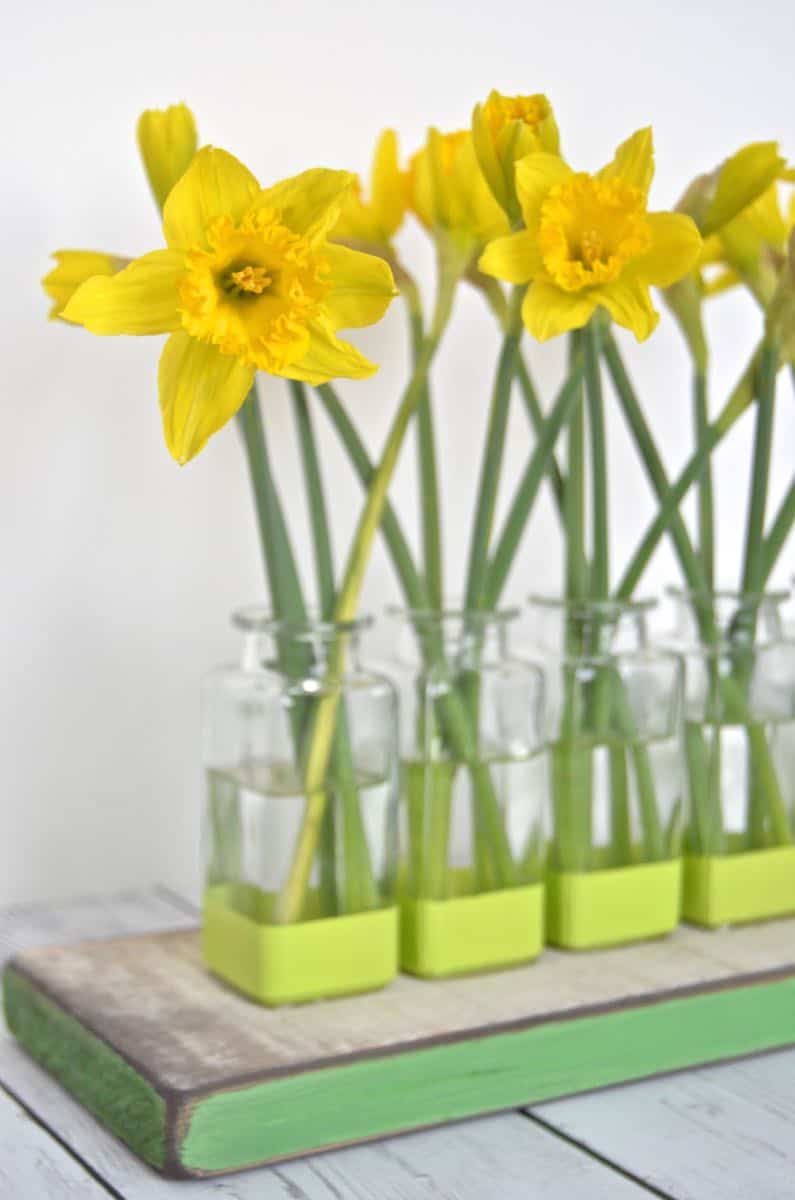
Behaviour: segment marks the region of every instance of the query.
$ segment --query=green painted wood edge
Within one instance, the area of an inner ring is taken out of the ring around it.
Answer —
[[[435,978],[481,971],[531,961],[541,953],[544,939],[544,886],[537,884],[441,900],[417,900],[407,897],[401,899],[401,968],[420,977]]]
[[[558,872],[551,869],[547,874],[547,940],[553,945],[573,950],[586,950],[629,943],[661,936],[675,929],[681,918],[682,874],[682,859],[671,860],[586,872]]]
[[[601,1014],[537,1024],[526,1029],[492,1034],[279,1078],[194,1100],[182,1117],[183,1136],[177,1152],[182,1168],[191,1174],[223,1172],[342,1144],[542,1101],[631,1080],[795,1043],[795,979],[789,978],[606,1011]]]
[[[685,856],[683,913],[686,921],[712,928],[733,924],[746,923],[795,912],[795,845],[727,854],[722,856]]]
[[[49,999],[10,965],[3,973],[3,1002],[8,1027],[23,1047],[94,1115],[137,1154],[152,1165],[163,1169],[166,1157],[166,1106],[163,1098],[128,1062]]]

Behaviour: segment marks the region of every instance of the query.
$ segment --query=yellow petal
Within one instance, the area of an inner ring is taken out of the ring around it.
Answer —
[[[779,155],[777,142],[751,143],[729,158],[718,170],[714,192],[702,219],[702,232],[707,234],[718,230],[745,209],[771,185],[785,167],[785,159]]]
[[[712,297],[732,288],[739,285],[741,281],[740,276],[733,269],[725,269],[714,276],[705,280],[703,292],[704,296],[708,297]]]
[[[182,465],[197,455],[211,436],[223,427],[241,407],[254,381],[255,368],[235,357],[223,355],[213,346],[199,341],[180,331],[169,338],[161,356],[158,375],[160,402],[165,440],[172,456]]]
[[[654,160],[652,131],[650,126],[639,130],[619,146],[611,163],[598,172],[598,177],[604,179],[619,178],[637,188],[646,196],[649,190],[654,174]]]
[[[529,287],[522,306],[522,318],[526,327],[533,337],[540,341],[545,341],[564,332],[583,327],[591,317],[597,305],[597,301],[590,292],[569,293],[544,280],[535,280]]]
[[[389,265],[379,257],[353,250],[341,245],[328,244],[322,252],[329,264],[331,277],[331,290],[324,303],[335,329],[360,327],[373,324],[381,319],[393,298],[398,294]]]
[[[64,319],[83,326],[93,333],[101,335],[131,334],[142,335],[170,332],[179,328],[181,323],[177,307],[177,282],[184,271],[183,254],[169,250],[153,251],[135,260],[115,276],[94,276],[77,289],[62,314]]]
[[[473,144],[481,170],[495,198],[502,208],[507,210],[510,200],[509,191],[503,171],[503,165],[498,156],[494,138],[487,122],[484,105],[476,104],[472,116],[472,132]],[[497,93],[492,92],[489,99]]]
[[[162,208],[171,190],[187,169],[197,150],[197,133],[193,114],[185,104],[177,104],[162,110],[146,110],[139,119],[137,130],[137,140],[151,188],[158,206]]]
[[[407,205],[406,184],[399,165],[398,138],[394,130],[386,130],[381,134],[376,147],[371,178],[371,205],[383,235],[388,240],[397,232],[404,218]]]
[[[317,321],[310,326],[310,343],[308,352],[305,356],[279,373],[287,378],[317,385],[338,377],[355,379],[366,378],[375,373],[377,366],[364,357],[354,346],[337,338],[329,322]]]
[[[131,260],[94,251],[69,250],[57,250],[52,256],[55,260],[56,264],[42,280],[42,285],[47,294],[54,302],[49,315],[51,319],[60,316],[66,305],[80,286],[93,276],[111,276],[122,270]]]
[[[496,239],[488,244],[478,263],[479,269],[486,274],[514,284],[525,283],[539,273],[543,267],[535,235],[525,229],[512,235]]]
[[[669,287],[689,272],[699,260],[702,248],[702,239],[695,224],[691,218],[679,213],[660,212],[647,214],[646,219],[651,229],[653,242],[649,251],[631,263],[626,273],[647,283],[662,287]]]
[[[260,192],[259,184],[250,171],[232,155],[223,150],[205,146],[193,159],[188,169],[171,191],[164,207],[163,225],[167,245],[171,248],[186,249],[196,245],[207,247],[206,230],[212,219],[226,215],[236,222],[242,218]]]
[[[612,283],[601,288],[592,289],[591,295],[607,310],[616,323],[631,330],[639,341],[645,340],[654,330],[659,320],[659,315],[653,308],[647,287],[637,280],[621,278]]]
[[[314,168],[280,182],[272,187],[261,191],[255,206],[271,208],[280,211],[282,222],[292,231],[303,235],[314,241],[324,237],[338,221],[347,194],[355,178],[350,172],[318,168]]]
[[[526,227],[533,232],[537,228],[540,218],[540,209],[550,189],[557,184],[562,182],[572,174],[570,167],[557,155],[539,152],[530,155],[518,161],[516,165],[516,189]]]

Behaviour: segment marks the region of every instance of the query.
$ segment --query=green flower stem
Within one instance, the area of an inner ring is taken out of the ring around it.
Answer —
[[[244,443],[254,497],[263,554],[274,616],[280,620],[306,621],[307,615],[300,579],[292,550],[282,507],[272,472],[263,422],[256,389],[252,389],[238,415],[238,421]],[[277,648],[280,666],[285,673],[297,676],[305,672],[310,662],[306,648],[285,643],[284,639],[277,639]],[[306,714],[305,706],[297,706],[292,717],[296,746],[300,745]]]
[[[714,523],[714,509],[711,459],[708,457],[705,461],[698,480],[698,549],[705,582],[710,591],[714,588],[715,568]],[[696,367],[693,377],[693,407],[695,442],[697,447],[701,446],[707,434],[708,423],[707,380],[705,370]]]
[[[589,591],[589,574],[585,550],[585,415],[582,400],[582,386],[578,383],[576,400],[570,416],[568,428],[568,454],[566,500],[564,511],[566,562],[566,596],[570,601],[586,598]],[[574,362],[581,351],[582,343],[581,335],[577,333],[570,338],[570,362]]]
[[[434,318],[413,374],[389,432],[379,465],[372,479],[350,552],[334,612],[336,621],[350,621],[355,615],[372,545],[381,522],[389,488],[407,430],[423,394],[429,370],[450,315],[460,269],[459,263],[443,263],[441,268],[439,294]],[[276,920],[283,923],[295,921],[301,910],[320,831],[326,800],[323,788],[333,742],[338,696],[332,692],[322,698],[316,711],[307,758],[305,782],[306,808],[289,874],[276,906]],[[344,657],[344,649],[339,645],[332,656],[331,673],[338,674]]]
[[[362,815],[355,761],[352,750],[347,713],[343,704],[338,715],[331,757],[333,778],[340,799],[343,851],[342,907],[347,913],[377,907],[378,891],[374,877]],[[291,380],[289,384],[298,435],[310,518],[320,612],[323,619],[328,620],[333,612],[336,595],[331,537],[319,460],[305,389],[301,383]],[[323,820],[319,848],[320,858],[327,864],[320,874],[331,877],[335,859],[334,820]]]
[[[320,614],[325,621],[332,615],[335,599],[335,587],[332,545],[323,485],[313,428],[304,385],[295,381],[289,381],[289,387],[300,448],[311,527]]]
[[[591,594],[595,599],[604,600],[608,598],[610,577],[609,554],[609,525],[607,479],[607,455],[599,354],[600,348],[595,323],[590,321],[583,334],[585,365],[585,378],[591,449],[592,507],[592,541]]]
[[[425,584],[416,567],[409,545],[394,509],[387,500],[382,514],[381,529],[408,607],[412,609],[425,611],[431,606]],[[327,384],[318,387],[317,392],[354,469],[364,489],[370,489],[375,473],[375,468],[360,437],[331,385]]]
[[[663,535],[679,516],[679,504],[699,475],[705,461],[750,405],[753,400],[757,360],[760,354],[757,350],[719,416],[708,425],[703,442],[695,451],[680,474],[660,498],[657,514],[642,538],[629,563],[615,592],[616,599],[627,600],[631,598],[638,583]]]
[[[762,350],[759,373],[752,474],[750,482],[745,540],[742,589],[747,594],[757,592],[762,579],[764,560],[764,535],[773,433],[776,378],[778,367],[778,347],[766,342]]]
[[[795,478],[794,478],[779,507],[765,540],[762,561],[760,584],[760,590],[764,590],[767,586],[771,575],[777,564],[780,555],[787,541],[795,523]]]
[[[632,844],[629,797],[629,782],[625,747],[612,745],[608,749],[612,865],[617,867],[630,864],[632,857]]]
[[[570,420],[573,412],[580,400],[584,366],[581,356],[573,362],[570,374],[549,412],[515,493],[489,565],[482,607],[488,610],[497,606],[510,571],[536,497],[548,466],[549,456],[562,429]]]
[[[489,772],[476,772],[478,732],[460,694],[452,689],[436,701],[440,726],[452,754],[467,766],[473,776],[473,791],[482,805],[493,809],[498,805]],[[408,544],[394,511],[387,502],[383,512],[381,528],[409,610],[426,611],[429,605],[424,583],[414,564]],[[375,472],[364,446],[330,385],[324,385],[317,389],[326,411],[333,424],[364,487],[370,488]],[[427,669],[444,667],[444,646],[428,632],[420,640]],[[499,863],[499,878],[507,885],[513,875],[510,852],[502,828],[496,853]]]
[[[609,331],[604,337],[604,358],[626,422],[639,453],[656,498],[661,505],[671,490],[671,486],[640,403],[625,368],[617,346]],[[681,569],[689,587],[696,592],[706,590],[707,585],[699,559],[694,549],[679,510],[677,506],[672,511],[669,530]],[[630,597],[619,587],[619,594],[624,600]]]
[[[500,480],[509,408],[511,387],[515,373],[521,329],[521,305],[524,289],[515,288],[510,301],[505,334],[498,364],[481,469],[470,545],[464,605],[471,610],[483,607],[483,594],[486,581],[491,534]]]
[[[418,471],[420,488],[419,503],[420,507],[424,573],[430,604],[437,609],[441,609],[443,593],[443,561],[440,506],[435,430],[429,385],[427,381],[417,408],[417,425]],[[423,316],[419,294],[414,282],[404,275],[402,279],[402,291],[408,307],[413,363],[416,368],[423,345]]]
[[[517,377],[527,413],[536,439],[543,435],[545,419],[529,370],[521,352],[517,356]],[[558,512],[562,518],[563,513],[565,481],[554,451],[550,450],[548,457],[546,471]]]

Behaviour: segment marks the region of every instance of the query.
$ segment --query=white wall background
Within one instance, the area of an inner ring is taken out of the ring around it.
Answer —
[[[266,183],[316,163],[366,170],[375,136],[387,123],[399,127],[405,149],[414,149],[429,122],[450,129],[467,124],[473,102],[489,91],[548,91],[556,107],[569,159],[596,168],[634,128],[652,121],[657,145],[656,205],[670,206],[689,179],[749,139],[778,138],[795,154],[789,0],[633,3],[436,0],[370,1],[165,0],[110,4],[96,0],[33,0],[5,14],[0,85],[2,136],[0,339],[4,418],[0,452],[0,645],[0,903],[160,881],[191,894],[198,888],[198,684],[206,669],[236,652],[227,617],[234,605],[264,596],[244,464],[234,429],[225,430],[191,466],[180,471],[166,454],[160,433],[154,376],[160,340],[101,339],[45,321],[46,304],[37,283],[56,247],[89,247],[136,255],[159,244],[157,221],[134,147],[133,128],[140,109],[185,99],[196,111],[202,138],[236,152]],[[449,590],[458,592],[496,339],[477,297],[463,295],[434,382],[443,446]],[[688,362],[669,322],[643,348],[624,342],[672,472],[689,453]],[[384,367],[375,379],[347,388],[348,402],[374,453],[382,441],[405,368],[402,313],[397,305],[385,324],[359,341]],[[646,486],[615,411],[611,433],[615,559],[619,567],[652,511]],[[737,573],[748,456],[747,420],[720,456],[720,577],[729,584]],[[760,326],[751,306],[732,296],[712,309],[716,404],[740,369]],[[528,533],[509,588],[509,599],[558,585],[559,553],[552,511],[545,497]],[[307,546],[293,431],[281,384],[266,385],[272,444],[298,538]],[[339,549],[346,547],[360,495],[326,429],[321,435]],[[779,407],[773,496],[777,499],[792,470],[795,412],[788,392]],[[376,612],[395,595],[388,562],[379,550],[369,576],[365,604]],[[415,528],[413,455],[409,447],[393,494],[408,526]],[[509,445],[506,481],[512,481],[531,444],[518,410]],[[547,390],[555,383],[562,347],[529,351]],[[651,592],[675,577],[674,564],[663,551],[646,580]],[[408,233],[405,253],[427,273],[431,257],[420,233]],[[784,582],[795,568],[795,547],[779,573]]]

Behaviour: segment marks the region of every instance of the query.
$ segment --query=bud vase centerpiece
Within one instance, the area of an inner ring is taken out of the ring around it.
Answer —
[[[470,128],[429,134],[404,168],[392,130],[378,140],[368,189],[349,171],[313,168],[266,188],[228,151],[199,145],[194,118],[184,104],[142,115],[137,139],[163,226],[159,248],[132,260],[100,252],[60,251],[45,283],[56,317],[100,335],[167,335],[157,377],[164,436],[173,459],[186,465],[232,421],[238,426],[253,495],[269,601],[235,617],[243,639],[241,661],[210,676],[205,693],[205,856],[204,951],[208,968],[257,1001],[277,1004],[381,987],[402,967],[421,975],[446,975],[532,960],[547,937],[575,948],[664,933],[678,921],[682,833],[690,851],[702,812],[683,747],[681,660],[649,643],[636,593],[660,539],[670,533],[689,589],[711,589],[705,556],[710,456],[748,408],[758,408],[756,478],[764,476],[775,374],[794,357],[795,299],[792,244],[782,234],[754,282],[767,315],[763,341],[723,409],[710,421],[706,406],[701,271],[720,251],[737,274],[733,236],[788,171],[774,144],[751,145],[687,191],[676,212],[648,206],[654,167],[651,129],[639,129],[594,173],[572,169],[564,156],[553,108],[543,94],[507,97],[495,91],[474,108]],[[445,510],[431,371],[462,287],[474,287],[501,334],[473,504],[461,605],[446,606]],[[662,292],[696,355],[697,442],[685,468],[670,481],[614,332],[620,326],[643,343],[658,325],[651,288]],[[510,649],[506,587],[542,486],[552,492],[565,549],[565,580],[555,618],[560,636],[547,671]],[[377,324],[399,294],[406,314],[407,383],[392,405],[384,447],[372,457],[336,381],[365,379],[377,369],[340,331]],[[606,374],[657,499],[655,514],[618,583],[611,572],[607,444],[603,392]],[[366,666],[360,600],[373,545],[380,530],[401,589],[404,655],[387,678]],[[275,379],[286,380],[304,483],[315,583],[308,589],[273,463],[267,401]],[[327,421],[365,495],[342,566],[335,559],[316,422]],[[414,548],[388,493],[409,432],[418,447],[419,546]],[[536,342],[569,335],[566,375],[548,403],[541,399],[526,354],[526,335]],[[435,250],[435,287],[429,304],[398,248],[398,233],[408,217],[417,218]],[[527,453],[500,522],[498,517],[513,397],[526,413]],[[757,591],[795,519],[792,488],[745,582]],[[700,487],[700,544],[693,546],[679,508],[693,483]],[[749,523],[757,547],[765,508],[756,501]],[[635,645],[621,641],[628,622],[635,627]]]

